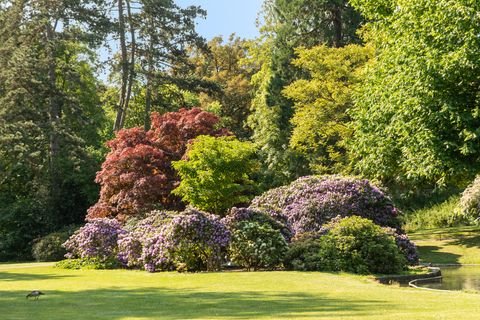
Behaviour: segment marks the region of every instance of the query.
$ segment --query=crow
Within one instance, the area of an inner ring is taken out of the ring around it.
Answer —
[[[40,295],[44,295],[44,293],[38,290],[35,290],[33,291],[28,294],[27,293],[26,299],[28,299],[30,297],[34,297],[36,301],[37,299],[38,301],[38,299]]]

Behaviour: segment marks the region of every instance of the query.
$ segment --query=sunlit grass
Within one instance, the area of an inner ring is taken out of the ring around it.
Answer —
[[[409,236],[416,244],[420,253],[421,262],[428,262],[442,264],[480,264],[480,227],[458,227],[456,228],[449,228],[424,230],[409,234]]]
[[[234,272],[190,274],[168,273],[151,274],[141,271],[114,270],[110,271],[86,270],[81,271],[57,269],[50,266],[37,266],[33,264],[20,265],[0,265],[0,310],[2,319],[54,320],[59,319],[259,319],[477,319],[480,311],[479,295],[459,292],[431,292],[405,288],[380,285],[367,277],[344,274],[289,272]],[[35,288],[47,293],[37,301],[25,299],[25,295]]]

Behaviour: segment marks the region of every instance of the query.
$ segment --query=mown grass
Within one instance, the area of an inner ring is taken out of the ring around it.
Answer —
[[[190,274],[168,273],[151,274],[141,271],[115,270],[111,271],[85,270],[80,271],[57,269],[47,265],[26,264],[22,265],[0,265],[0,319],[52,320],[61,319],[116,319],[120,320],[173,319],[405,319],[477,319],[480,312],[479,295],[460,292],[431,292],[405,288],[380,285],[367,277],[346,274],[291,272],[234,272]],[[47,293],[37,301],[25,299],[25,295],[32,289],[39,289]]]
[[[419,251],[421,262],[441,264],[480,264],[480,227],[475,227],[462,227],[422,230],[413,233],[409,233],[409,237],[415,242]]]

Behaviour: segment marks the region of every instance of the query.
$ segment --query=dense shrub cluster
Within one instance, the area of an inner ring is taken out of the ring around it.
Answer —
[[[286,266],[291,269],[302,270],[345,271],[357,273],[395,273],[401,271],[406,265],[406,260],[389,231],[384,229],[367,219],[356,216],[352,216],[335,221],[328,225],[324,235],[314,234],[308,234],[292,244],[286,258]]]
[[[63,229],[56,232],[51,233],[39,239],[33,244],[32,249],[32,255],[36,261],[57,261],[62,260],[65,254],[67,253],[65,248],[61,245],[75,232],[75,227],[71,226]]]
[[[128,268],[139,268],[152,272],[166,270],[190,271],[219,270],[228,259],[235,264],[248,269],[272,269],[283,266],[295,270],[316,270],[345,271],[359,273],[394,273],[403,269],[407,263],[412,264],[419,263],[416,247],[398,227],[397,211],[388,197],[367,181],[335,176],[313,176],[299,179],[290,185],[272,190],[254,200],[250,208],[234,208],[223,218],[190,207],[182,212],[152,211],[144,218],[132,217],[122,226],[117,220],[103,219],[94,219],[74,234],[65,244],[70,257],[80,259],[62,263],[67,268],[112,266],[116,263]]]
[[[174,217],[170,223],[163,228],[161,236],[161,240],[162,248],[166,248],[172,252],[173,261],[176,265],[183,264],[187,270],[218,270],[225,258],[226,250],[230,240],[230,233],[220,219],[216,216],[192,209],[188,209],[180,215]]]
[[[292,227],[294,234],[320,231],[323,225],[338,215],[343,217],[355,215],[370,219],[378,225],[399,228],[400,223],[397,217],[399,213],[388,196],[379,189],[366,180],[336,176],[309,176],[298,179],[289,185],[270,190],[252,201],[251,207],[268,212],[273,217],[287,218]]]
[[[228,244],[230,240],[230,233],[218,217],[192,209],[188,209],[183,212],[177,214],[155,211],[148,217],[124,228],[115,220],[105,219],[94,219],[74,234],[64,245],[69,252],[66,256],[70,258],[93,259],[101,262],[116,261],[129,268],[143,268],[148,271],[171,270],[181,265],[183,269],[192,271],[205,270],[217,270],[224,261]]]
[[[246,208],[232,208],[229,215],[222,220],[232,233],[232,237],[229,248],[229,253],[231,260],[235,263],[248,269],[255,269],[264,268],[271,269],[281,265],[288,246],[286,239],[290,239],[291,235],[290,230],[284,225],[275,220],[268,215],[259,211]]]

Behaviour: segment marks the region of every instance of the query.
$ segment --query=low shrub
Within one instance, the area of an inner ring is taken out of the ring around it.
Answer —
[[[232,233],[232,237],[229,249],[230,256],[233,262],[248,269],[256,270],[260,268],[272,269],[282,264],[282,262],[288,247],[286,240],[279,231],[272,228],[270,224],[247,220],[238,223]]]
[[[51,233],[39,239],[33,244],[32,249],[32,255],[36,261],[40,262],[49,261],[57,261],[62,260],[67,253],[66,249],[62,246],[69,238],[75,231],[75,227],[71,227],[57,232]]]
[[[195,271],[206,270],[208,271],[219,270],[225,259],[226,252],[230,239],[230,233],[217,216],[202,212],[188,207],[184,212],[174,217],[169,224],[166,225],[163,234],[162,242],[165,249],[168,250],[176,266],[182,262],[188,271]]]
[[[101,260],[97,258],[82,258],[78,259],[67,259],[60,261],[55,264],[55,267],[65,269],[71,269],[75,270],[84,269],[114,269],[120,267],[118,260],[110,258],[106,260]]]
[[[142,220],[127,225],[128,233],[119,236],[118,244],[119,248],[118,258],[125,267],[141,267],[150,272],[178,269],[184,271],[218,270],[225,258],[227,248],[230,238],[230,233],[219,217],[190,208],[180,213],[154,211]]]
[[[323,270],[322,263],[323,263],[322,258],[320,255],[320,240],[321,234],[317,233],[305,233],[294,239],[290,244],[284,259],[284,265],[287,270],[308,271],[316,271]]]
[[[292,242],[285,260],[286,267],[291,269],[298,270],[344,271],[363,274],[372,273],[388,274],[401,272],[406,266],[407,262],[390,231],[380,227],[370,220],[356,216],[353,216],[334,221],[325,227],[323,235],[318,233],[306,234]]]
[[[250,208],[266,212],[276,219],[286,217],[292,228],[294,234],[319,231],[323,225],[338,215],[345,217],[355,215],[369,219],[379,225],[400,229],[399,211],[395,207],[389,197],[367,180],[337,176],[309,176],[301,178],[286,186],[270,190],[253,200]]]

